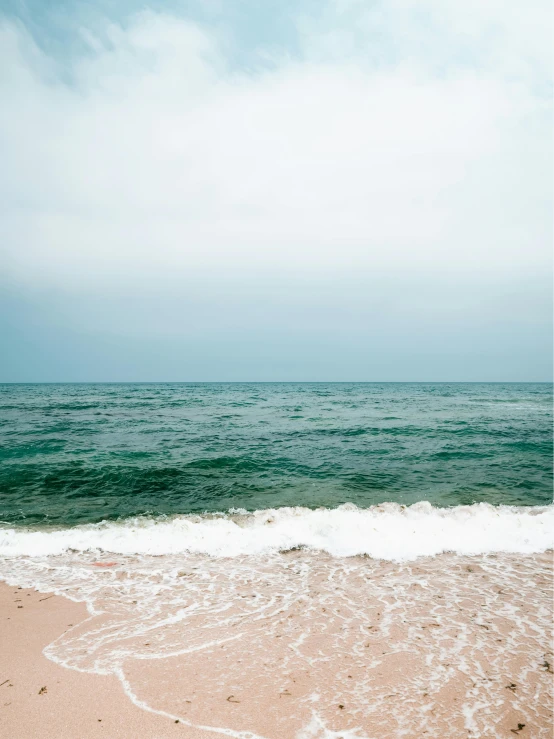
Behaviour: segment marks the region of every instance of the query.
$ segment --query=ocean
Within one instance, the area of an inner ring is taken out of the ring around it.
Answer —
[[[242,384],[0,385],[0,521],[13,526],[62,526],[120,520],[133,516],[167,516],[243,509],[250,511],[291,506],[335,508],[348,502],[365,509],[387,501],[406,505],[425,500],[436,506],[447,507],[485,502],[494,505],[536,506],[553,502],[552,387],[547,384]]]
[[[117,675],[128,698],[140,706],[207,735],[268,739],[408,737],[501,737],[520,722],[532,728],[534,737],[549,736],[552,594],[551,552],[554,544],[552,393],[551,384],[439,383],[1,384],[0,388],[0,580],[86,602],[91,617],[70,629],[44,651],[48,657],[71,669]]]

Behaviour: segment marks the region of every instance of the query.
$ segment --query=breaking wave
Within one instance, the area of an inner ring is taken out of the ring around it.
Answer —
[[[58,555],[72,551],[96,551],[124,555],[205,554],[214,557],[233,557],[241,555],[259,555],[276,551],[303,548],[326,552],[337,557],[364,555],[383,560],[403,561],[450,552],[465,555],[485,554],[499,552],[529,554],[544,552],[554,547],[554,505],[537,507],[493,506],[485,503],[438,509],[426,501],[409,506],[389,503],[362,509],[348,503],[333,509],[309,509],[301,507],[287,507],[249,512],[236,508],[225,514],[185,515],[170,517],[137,517],[118,522],[104,522],[63,529],[35,530],[19,528],[0,528],[0,557],[36,557]]]

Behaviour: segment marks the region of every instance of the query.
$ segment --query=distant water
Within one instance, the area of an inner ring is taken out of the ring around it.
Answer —
[[[0,521],[12,527],[70,526],[131,517],[268,509],[289,506],[334,508],[348,502],[364,509],[387,501],[407,505],[423,500],[441,508],[483,502],[495,505],[538,506],[553,502],[552,386],[548,384],[84,384],[0,385]]]

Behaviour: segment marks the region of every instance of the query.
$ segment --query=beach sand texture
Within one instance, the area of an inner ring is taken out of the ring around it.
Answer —
[[[2,584],[0,588],[0,735],[8,737],[184,737],[210,739],[220,736],[273,739],[382,739],[422,737],[485,739],[516,736],[535,739],[552,736],[552,554],[467,556],[447,554],[401,564],[362,557],[334,558],[326,554],[299,550],[273,554],[262,559],[250,557],[211,559],[200,555],[188,557],[184,569],[172,569],[168,556],[161,571],[159,557],[113,557],[100,568],[91,554],[66,555],[51,577],[69,598],[86,598],[89,606],[49,594]]]
[[[0,584],[0,737],[43,739],[67,739],[95,737],[163,737],[180,736],[173,725],[166,720],[137,708],[125,696],[116,676],[101,676],[65,669],[46,658],[42,652],[45,647],[70,628],[88,617],[86,606],[55,595]]]

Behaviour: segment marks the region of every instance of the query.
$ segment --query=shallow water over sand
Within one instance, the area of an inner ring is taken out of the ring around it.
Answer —
[[[162,712],[186,726],[204,727],[206,736],[259,737],[266,739],[429,737],[493,738],[517,735],[550,737],[552,694],[552,553],[530,555],[502,554],[472,557],[449,554],[397,563],[363,557],[334,557],[322,552],[295,550],[258,556],[210,557],[205,555],[119,556],[74,552],[43,558],[12,559],[10,580],[86,600],[92,615],[87,621],[69,630],[45,650],[48,657],[68,667],[91,672],[118,674],[130,698],[146,709]]]

